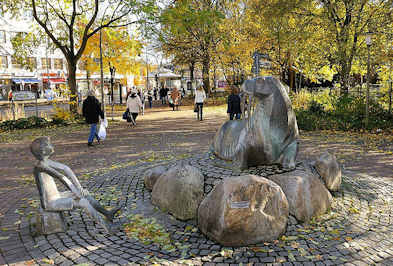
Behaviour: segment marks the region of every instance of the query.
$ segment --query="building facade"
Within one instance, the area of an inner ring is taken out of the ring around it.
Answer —
[[[66,68],[66,62],[61,52],[55,49],[48,49],[45,45],[36,49],[26,60],[29,66],[21,66],[14,56],[14,51],[11,40],[18,35],[25,36],[32,27],[33,23],[33,18],[31,12],[26,12],[20,19],[16,20],[6,15],[0,17],[0,88],[2,88],[0,91],[3,95],[11,89],[14,91],[31,91],[37,93],[37,97],[43,97],[45,89],[58,87],[66,84],[67,71]]]

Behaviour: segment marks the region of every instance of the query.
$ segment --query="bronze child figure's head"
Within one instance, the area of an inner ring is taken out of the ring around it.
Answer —
[[[50,138],[45,136],[44,137],[40,137],[34,140],[31,145],[30,148],[32,153],[35,157],[37,160],[41,160],[49,158],[54,152],[54,149],[50,141]]]

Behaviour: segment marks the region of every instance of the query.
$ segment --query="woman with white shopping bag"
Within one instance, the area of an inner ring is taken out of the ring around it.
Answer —
[[[93,146],[93,142],[95,137],[97,138],[98,143],[99,143],[101,139],[97,133],[97,124],[99,121],[99,117],[104,120],[104,114],[101,108],[101,104],[95,96],[93,91],[89,90],[88,92],[88,96],[83,102],[82,110],[82,114],[85,118],[87,123],[91,125],[90,130],[90,132],[88,140],[88,146]]]

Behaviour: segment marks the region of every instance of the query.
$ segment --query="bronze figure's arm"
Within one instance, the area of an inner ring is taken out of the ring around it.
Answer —
[[[51,160],[47,160],[48,165],[52,168],[55,169],[63,171],[63,172],[67,178],[71,179],[71,180],[76,189],[80,190],[78,191],[83,191],[83,188],[80,183],[78,179],[73,172],[67,165]]]
[[[36,169],[53,177],[56,178],[62,183],[78,197],[81,198],[81,191],[75,187],[73,183],[65,176],[56,170],[51,167],[46,166],[41,164],[40,164],[36,166]]]

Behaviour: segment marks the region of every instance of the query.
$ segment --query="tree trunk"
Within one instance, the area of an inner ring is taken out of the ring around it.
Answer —
[[[77,92],[76,73],[76,64],[75,64],[72,62],[68,61],[68,83],[70,90],[70,109],[71,113],[76,114],[77,114]]]
[[[206,55],[203,59],[202,65],[202,69],[203,85],[206,92],[210,94],[210,81],[209,77],[210,63],[210,59],[208,55]]]
[[[88,70],[86,70],[86,76],[87,82],[87,86],[88,92],[90,89],[90,82],[89,78],[90,74]]]
[[[339,74],[340,76],[340,93],[341,95],[348,94],[349,90],[350,68],[351,69],[350,65],[346,62],[345,61],[341,61],[340,64],[340,68],[341,70]]]
[[[191,83],[195,82],[194,81],[194,74],[195,66],[195,62],[191,62],[190,66],[189,67],[190,75]]]
[[[193,89],[194,77],[195,63],[196,62],[192,61],[189,66],[190,75],[191,85],[191,94],[193,97],[194,93],[194,87]]]

